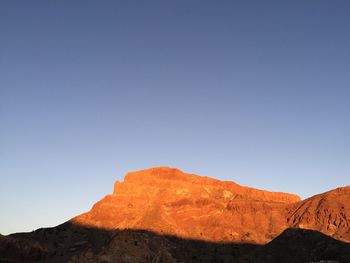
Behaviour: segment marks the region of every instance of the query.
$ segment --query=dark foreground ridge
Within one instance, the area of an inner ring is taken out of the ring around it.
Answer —
[[[106,230],[76,225],[69,222],[52,228],[44,228],[28,233],[19,233],[6,236],[0,236],[0,262],[69,262],[73,263],[82,262],[90,263],[133,262],[243,262],[272,262],[336,262],[343,263],[350,262],[350,244],[334,239],[316,231],[299,229],[287,229],[282,234],[266,245],[219,243],[179,238],[174,236],[162,235],[143,230]]]

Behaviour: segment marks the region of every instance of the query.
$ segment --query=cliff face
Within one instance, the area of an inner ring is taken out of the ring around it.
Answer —
[[[287,218],[288,224],[293,227],[316,230],[334,238],[348,242],[350,242],[350,187],[342,187],[325,193],[314,196],[291,206],[288,211]]]
[[[90,211],[73,219],[74,223],[107,229],[140,229],[152,231],[158,233],[199,240],[216,241],[243,242],[263,244],[270,241],[287,228],[294,227],[316,230],[340,240],[350,242],[350,187],[341,188],[300,201],[298,196],[290,194],[265,191],[241,186],[235,183],[222,181],[186,173],[174,168],[159,167],[150,169],[128,173],[125,177],[124,182],[116,182],[113,195],[108,195],[94,205]]]
[[[113,195],[108,195],[93,206],[90,211],[73,219],[74,223],[108,229],[123,229],[127,228],[148,230],[162,234],[175,235],[179,237],[203,240],[260,243],[266,243],[278,235],[287,228],[286,214],[290,205],[300,201],[299,197],[292,194],[269,192],[241,186],[232,182],[225,182],[205,177],[185,173],[177,169],[164,167],[160,167],[129,173],[125,176],[124,182],[116,182]]]

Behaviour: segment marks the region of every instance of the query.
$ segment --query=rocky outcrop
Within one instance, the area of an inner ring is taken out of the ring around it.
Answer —
[[[90,211],[73,219],[73,222],[85,225],[109,229],[124,229],[128,228],[149,230],[157,233],[202,240],[260,243],[266,243],[279,234],[288,226],[285,217],[288,205],[300,201],[298,196],[290,194],[265,191],[241,186],[232,182],[226,182],[183,172],[177,169],[164,167],[160,167],[129,173],[125,176],[124,182],[116,182],[113,195],[108,195],[93,206]]]
[[[314,196],[291,206],[287,214],[287,221],[290,226],[299,228],[316,230],[334,238],[348,242],[350,242],[350,187],[342,187],[325,193]]]
[[[265,191],[239,185],[234,183],[186,173],[174,168],[158,167],[145,170],[127,173],[123,182],[116,182],[113,194],[108,195],[94,205],[91,211],[74,218],[72,222],[84,225],[107,229],[143,229],[162,234],[175,235],[181,237],[202,240],[226,242],[246,242],[263,244],[269,242],[288,227],[296,227],[316,230],[340,240],[350,241],[350,232],[349,227],[350,221],[350,187],[341,188],[301,201],[297,195]]]

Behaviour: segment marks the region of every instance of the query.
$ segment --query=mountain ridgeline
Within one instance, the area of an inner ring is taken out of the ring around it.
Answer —
[[[298,196],[293,194],[272,192],[241,186],[232,182],[228,182],[186,173],[174,168],[159,167],[128,173],[123,182],[115,182],[114,192],[96,203],[90,211],[77,216],[57,227],[40,229],[29,233],[19,233],[0,237],[0,262],[226,262],[319,262],[323,261],[350,262],[350,187],[343,187],[303,200]]]

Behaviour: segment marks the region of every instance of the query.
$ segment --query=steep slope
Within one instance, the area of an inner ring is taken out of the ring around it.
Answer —
[[[286,230],[279,236],[266,245],[257,248],[253,250],[246,256],[241,257],[242,262],[267,263],[280,262],[289,263],[298,262],[325,263],[350,262],[350,244],[339,241],[329,237],[317,231],[293,228],[291,228]]]
[[[346,187],[338,188],[328,192],[314,196],[291,206],[287,214],[287,221],[290,226],[307,229],[317,230],[327,235],[343,241],[350,242],[350,186]]]
[[[111,262],[222,262],[237,262],[244,263],[248,262],[261,263],[278,263],[282,262],[289,263],[308,263],[312,262],[316,263],[346,263],[350,262],[350,245],[334,239],[315,231],[298,229],[288,229],[268,244],[262,246],[256,245],[246,245],[213,243],[179,239],[166,236],[160,236],[144,231],[122,231],[117,233],[100,253],[96,254],[89,251],[78,256],[73,257],[71,262],[78,263]]]
[[[15,234],[8,237],[0,237],[0,262],[15,263],[23,262],[28,263],[34,262],[57,263],[65,262],[72,263],[110,263],[114,262],[135,263],[158,262],[208,262],[267,263],[281,262],[298,263],[327,263],[350,263],[350,244],[336,240],[315,231],[298,229],[288,229],[271,242],[265,245],[240,244],[232,243],[212,242],[180,238],[172,236],[161,235],[148,231],[127,229],[123,230],[112,230],[108,231],[65,223],[53,228],[44,228],[28,233]]]
[[[21,239],[22,238],[16,239],[18,238],[7,237],[0,234],[0,262],[25,262],[40,261],[45,258],[49,255],[48,250],[42,245],[40,243],[33,240]]]
[[[93,206],[92,210],[73,219],[73,223],[107,229],[124,229],[128,228],[149,230],[157,233],[175,235],[179,237],[196,239],[200,240],[246,242],[255,243],[266,243],[282,232],[288,226],[285,217],[288,206],[293,203],[300,201],[299,197],[292,194],[269,192],[241,186],[232,182],[225,182],[205,177],[185,173],[177,169],[165,167],[159,167],[140,171],[128,173],[125,177],[124,182],[116,182],[113,195],[108,195]]]

